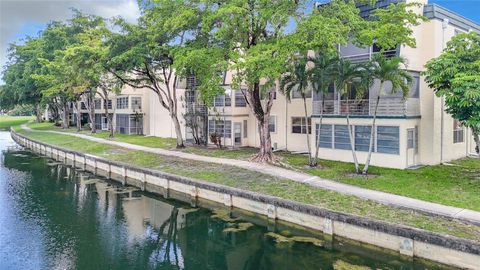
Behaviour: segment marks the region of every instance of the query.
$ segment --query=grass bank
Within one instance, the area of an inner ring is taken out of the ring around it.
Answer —
[[[281,157],[281,162],[291,168],[323,178],[337,181],[370,189],[377,190],[436,203],[480,211],[480,159],[470,158],[451,162],[452,165],[444,165],[428,166],[414,170],[403,170],[383,168],[371,166],[370,171],[372,176],[366,178],[352,175],[354,168],[353,164],[335,161],[321,160],[319,168],[311,168],[304,165],[308,164],[308,159],[305,155],[293,154],[285,152],[277,152],[277,156]],[[249,148],[243,148],[234,150],[222,149],[208,149],[201,147],[188,147],[179,151],[201,155],[239,159],[247,159],[255,153],[257,149]],[[163,138],[132,135],[116,134],[113,140],[151,147],[175,150],[175,140],[170,138]],[[62,130],[47,123],[40,124],[30,124],[30,128],[45,130]],[[87,130],[83,133],[93,136],[108,139],[108,132],[100,132],[92,135]],[[69,129],[65,132],[75,132],[75,129]]]
[[[0,129],[7,129],[11,127],[11,126],[15,126],[20,125],[26,123],[31,120],[35,119],[35,117],[31,116],[13,116],[4,115],[0,116]]]
[[[74,150],[107,158],[118,161],[128,162],[130,164],[154,169],[233,187],[279,197],[341,212],[427,230],[434,232],[480,241],[480,226],[469,224],[459,221],[454,221],[442,218],[430,216],[412,211],[404,210],[380,204],[375,202],[316,188],[297,182],[277,178],[261,173],[246,170],[231,166],[187,160],[138,151],[133,151],[114,146],[94,142],[66,135],[33,131],[26,131],[16,127],[18,132],[36,140]]]

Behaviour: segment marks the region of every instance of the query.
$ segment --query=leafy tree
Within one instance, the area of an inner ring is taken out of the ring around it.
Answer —
[[[0,102],[3,108],[12,108],[17,104],[32,105],[34,108],[37,122],[42,122],[42,108],[41,106],[42,94],[37,87],[31,77],[32,74],[38,71],[41,67],[39,59],[42,53],[42,40],[37,38],[27,38],[24,45],[11,45],[9,51],[9,61],[3,74],[3,78],[5,84],[0,95]]]
[[[368,155],[362,173],[367,175],[373,149],[374,139],[374,134],[379,103],[385,91],[384,86],[388,80],[392,85],[391,94],[396,94],[399,90],[402,92],[404,100],[408,95],[413,79],[411,75],[407,70],[403,69],[405,65],[405,60],[400,57],[394,57],[388,58],[381,54],[378,54],[374,56],[372,64],[373,69],[371,70],[374,78],[380,81],[380,87],[377,95],[373,117],[370,138]]]
[[[291,71],[282,77],[280,81],[280,89],[289,101],[293,93],[294,92],[298,92],[301,96],[303,100],[305,117],[306,127],[306,139],[308,151],[309,161],[309,166],[315,166],[311,153],[310,134],[311,128],[308,120],[309,118],[307,108],[307,103],[306,99],[309,92],[311,93],[311,85],[310,83],[311,73],[308,68],[308,57],[303,57],[296,60],[294,65]]]
[[[480,58],[480,35],[474,31],[469,33],[464,33],[454,36],[440,56],[429,61],[426,65],[427,70],[423,73],[429,86],[434,89],[436,95],[445,98],[446,112],[452,115],[453,118],[461,122],[462,125],[471,129],[473,133],[476,144],[476,151],[480,154]]]
[[[346,118],[351,150],[356,172],[359,173],[359,164],[354,145],[354,136],[352,127],[350,121],[350,101],[349,99],[353,90],[356,90],[355,102],[358,96],[362,96],[365,90],[368,91],[371,84],[368,85],[366,89],[357,87],[358,82],[367,82],[368,80],[372,81],[369,76],[365,76],[365,80],[361,80],[362,77],[364,77],[362,73],[365,70],[360,68],[360,65],[351,63],[349,60],[343,59],[339,59],[336,66],[335,71],[335,84],[339,93],[347,97],[346,104]]]
[[[352,32],[360,29],[359,25],[365,22],[358,14],[358,10],[355,6],[355,1],[347,1],[335,0],[320,9],[315,9],[307,15],[305,6],[309,1],[294,1],[286,0],[274,1],[258,0],[212,1],[207,0],[203,2],[216,5],[205,18],[204,28],[213,36],[220,41],[225,50],[227,60],[227,69],[232,72],[235,85],[242,85],[246,86],[245,98],[249,107],[257,120],[260,142],[259,152],[253,159],[260,162],[269,162],[274,159],[272,151],[270,132],[268,127],[270,114],[274,98],[274,87],[283,74],[288,73],[288,62],[295,60],[298,55],[306,55],[308,50],[323,51],[335,51],[337,44],[346,44]],[[292,22],[296,22],[296,27],[292,27]]]
[[[334,84],[336,76],[335,71],[337,64],[340,60],[337,53],[321,53],[310,59],[314,65],[311,69],[311,74],[310,79],[313,90],[316,94],[320,96],[320,100],[322,103],[320,107],[321,109],[320,113],[319,126],[318,132],[316,135],[316,143],[315,155],[313,160],[311,166],[317,166],[318,162],[320,135],[320,131],[322,127],[323,117],[325,105],[325,94],[328,93],[330,86]]]
[[[110,52],[112,73],[124,83],[135,88],[146,88],[156,93],[161,106],[168,111],[170,117],[174,123],[177,141],[177,148],[184,148],[184,143],[178,113],[179,92],[177,83],[182,73],[187,67],[183,66],[184,63],[193,63],[184,56],[194,50],[199,52],[201,47],[208,49],[209,45],[201,32],[202,24],[202,17],[206,9],[206,4],[201,4],[197,1],[165,0],[154,0],[150,1],[143,1],[141,5],[142,15],[136,25],[129,24],[121,20],[117,20],[117,25],[121,28],[121,32],[112,36],[110,42],[111,48]],[[204,85],[212,80],[203,80]],[[219,78],[215,80],[218,89]],[[212,50],[204,49],[205,53]],[[215,70],[215,65],[209,68]]]
[[[109,54],[110,48],[107,41],[111,34],[107,27],[106,22],[101,17],[90,15],[88,16],[77,14],[76,20],[80,21],[79,25],[83,27],[82,31],[75,35],[76,41],[65,48],[65,60],[76,70],[78,78],[85,83],[76,86],[76,93],[81,92],[86,99],[83,103],[86,103],[90,115],[91,123],[94,123],[95,102],[93,100],[96,93],[100,96],[104,105],[104,114],[107,120],[110,134],[109,137],[114,137],[113,118],[114,114],[110,113],[107,104],[110,102],[109,95],[111,93],[115,94],[120,92],[122,87],[121,81],[109,72]],[[96,131],[92,126],[92,132]],[[84,89],[88,89],[87,93]]]

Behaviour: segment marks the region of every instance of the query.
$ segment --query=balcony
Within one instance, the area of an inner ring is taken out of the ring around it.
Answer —
[[[320,115],[323,111],[323,115],[331,115],[346,116],[348,113],[351,116],[373,116],[375,109],[376,99],[362,99],[358,100],[317,100],[313,101],[313,115]],[[377,116],[392,116],[397,117],[416,116],[420,116],[420,103],[418,98],[411,98],[403,99],[400,97],[382,97],[380,100],[377,112]]]

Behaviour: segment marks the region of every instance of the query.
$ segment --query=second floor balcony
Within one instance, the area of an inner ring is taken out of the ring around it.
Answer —
[[[373,116],[375,111],[376,102],[376,98],[372,99],[367,99],[347,100],[339,99],[313,100],[313,115],[329,115],[348,116],[346,115],[355,116]],[[401,97],[384,97],[380,99],[377,111],[377,116],[392,116],[397,117],[416,116],[420,116],[420,102],[419,98],[410,98],[404,99]]]

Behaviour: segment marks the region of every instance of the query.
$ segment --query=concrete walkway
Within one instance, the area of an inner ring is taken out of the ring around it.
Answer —
[[[438,215],[470,222],[480,224],[480,212],[476,211],[433,203],[420,200],[379,191],[372,190],[320,178],[319,177],[266,164],[262,164],[248,161],[224,158],[210,157],[158,148],[154,148],[99,138],[94,137],[82,134],[53,131],[47,131],[33,130],[25,125],[21,125],[22,129],[38,132],[47,132],[72,136],[104,144],[117,146],[128,149],[148,152],[161,155],[178,157],[180,158],[205,162],[234,166],[267,174],[272,176],[286,179],[308,184],[312,186],[362,198],[378,202],[387,205],[419,211],[431,214]]]

